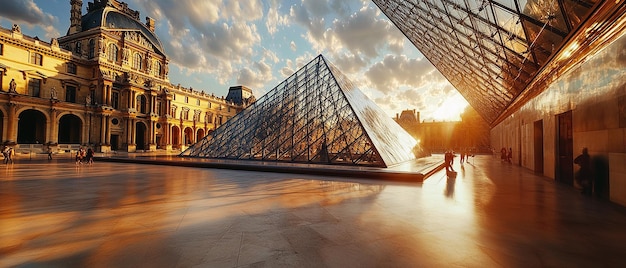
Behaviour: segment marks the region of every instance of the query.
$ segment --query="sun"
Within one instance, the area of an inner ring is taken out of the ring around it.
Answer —
[[[461,121],[460,115],[465,109],[469,105],[467,101],[459,94],[456,95],[445,100],[441,106],[434,112],[433,117],[436,121]]]

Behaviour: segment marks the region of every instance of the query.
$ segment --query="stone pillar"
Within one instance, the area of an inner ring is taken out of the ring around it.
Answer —
[[[59,122],[57,122],[58,111],[56,109],[52,108],[50,112],[50,122],[48,122],[48,133],[47,142],[54,143],[58,143],[58,132]]]
[[[106,116],[105,125],[106,130],[105,137],[105,144],[107,145],[111,145],[111,140],[110,142],[111,135],[111,131],[110,120],[109,116]]]
[[[108,130],[107,128],[108,116],[104,115],[101,115],[101,132],[100,143],[103,144],[107,144],[106,138],[107,130]]]
[[[17,113],[17,105],[12,103],[8,103],[7,105],[8,111],[8,122],[7,127],[6,142],[13,143],[15,143],[17,139],[17,133],[18,121],[19,119]]]
[[[106,94],[106,105],[108,106],[112,106],[112,89],[111,85],[107,85],[106,88],[107,89]]]

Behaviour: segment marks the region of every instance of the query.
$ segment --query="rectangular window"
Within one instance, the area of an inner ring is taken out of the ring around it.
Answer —
[[[119,109],[119,92],[117,91],[113,91],[112,93],[111,102],[112,108],[117,109]]]
[[[212,106],[210,100],[208,103],[208,108],[212,108],[210,107]]]
[[[185,103],[188,103],[189,101],[189,100],[188,96],[185,96]]]
[[[96,97],[95,90],[91,90],[90,93],[90,97],[91,103],[88,104],[92,105],[95,105],[96,103]]]
[[[4,44],[0,43],[0,55],[3,55],[3,52]]]
[[[29,80],[28,87],[28,91],[30,96],[36,97],[40,97],[41,79],[34,78],[30,78]]]
[[[162,114],[161,107],[161,103],[162,102],[158,101],[156,103],[156,109],[155,107],[156,111],[155,111],[160,117]]]
[[[65,95],[65,101],[68,102],[76,103],[76,87],[74,86],[68,85],[66,86]]]
[[[42,65],[42,55],[38,53],[33,53],[35,52],[31,53],[31,63],[37,65]]]
[[[199,106],[201,105],[201,101],[198,99],[196,103],[197,103],[198,107]]]
[[[72,63],[67,63],[67,72],[71,74],[77,74],[77,68],[76,64]]]

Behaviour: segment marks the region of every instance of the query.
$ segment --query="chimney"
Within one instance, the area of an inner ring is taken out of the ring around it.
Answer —
[[[82,0],[70,0],[71,9],[70,12],[70,27],[68,33],[68,35],[80,32],[82,31],[82,21],[81,23],[82,17]]]
[[[150,31],[154,32],[155,30],[155,20],[149,17],[146,17],[146,25]]]

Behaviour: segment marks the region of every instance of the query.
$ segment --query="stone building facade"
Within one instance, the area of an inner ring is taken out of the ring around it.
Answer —
[[[0,28],[0,132],[3,143],[14,146],[19,151],[42,151],[51,146],[53,150],[66,151],[82,146],[89,146],[100,152],[119,151],[127,152],[165,150],[182,150],[208,134],[245,107],[250,101],[239,103],[199,91],[170,83],[168,77],[169,60],[155,32],[155,21],[148,17],[143,24],[139,19],[139,12],[128,8],[127,4],[113,0],[102,1],[98,0],[88,3],[87,14],[82,14],[82,0],[71,0],[71,23],[66,36],[46,42],[23,34],[18,24],[9,29]]]

